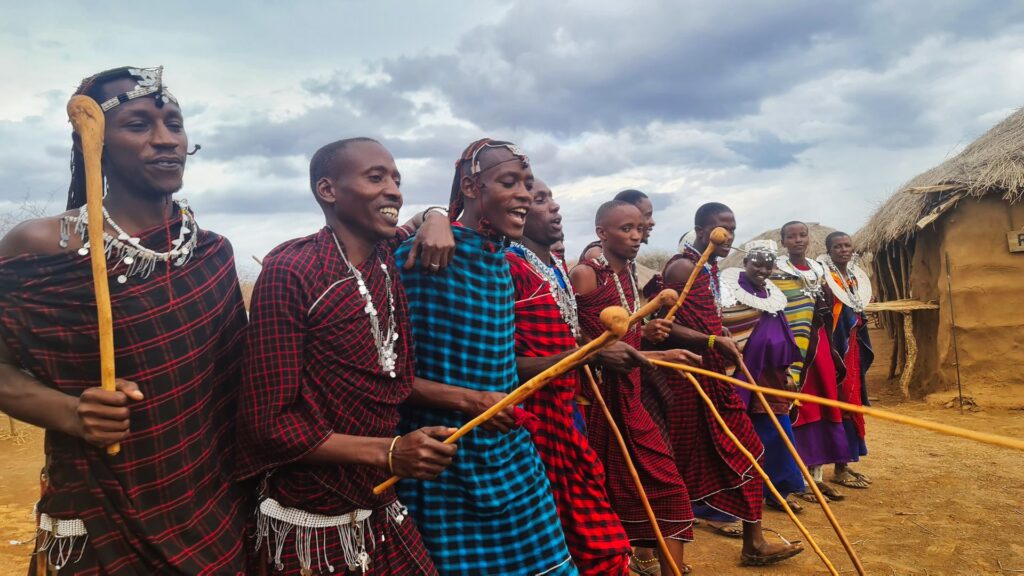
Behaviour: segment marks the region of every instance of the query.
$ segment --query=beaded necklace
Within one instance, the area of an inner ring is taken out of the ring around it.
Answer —
[[[523,252],[524,257],[534,270],[546,280],[561,316],[568,326],[574,338],[578,338],[581,333],[580,329],[577,304],[571,285],[568,281],[568,273],[563,263],[554,253],[550,254],[555,267],[547,265],[532,251],[522,244],[513,241],[510,246]],[[559,281],[555,270],[562,274],[564,281],[565,289]]]
[[[612,276],[620,298],[621,305],[633,316],[639,308],[639,294],[634,273],[633,272],[632,261],[627,261],[627,269],[629,273],[632,291],[634,298],[634,305],[630,307],[620,280],[614,270],[612,270]],[[602,251],[595,260],[600,264],[611,269],[610,265]]]
[[[375,250],[375,257],[384,275],[389,309],[389,321],[386,333],[382,333],[378,313],[361,273],[348,259],[337,236],[332,229],[332,237],[343,261],[357,282],[359,294],[365,301],[364,311],[368,316],[371,326],[371,330],[378,353],[378,361],[383,371],[387,372],[391,378],[396,378],[396,367],[397,355],[395,351],[395,347],[398,337],[395,313],[395,303],[391,278],[387,267]]]
[[[182,220],[178,238],[171,242],[172,249],[166,252],[157,252],[141,245],[140,238],[130,236],[113,220],[105,207],[103,209],[104,220],[117,234],[116,238],[104,231],[103,240],[105,259],[116,261],[109,271],[113,272],[123,265],[125,271],[116,278],[118,283],[124,284],[132,277],[149,278],[158,263],[170,261],[175,267],[182,267],[191,260],[198,242],[198,227],[187,200],[180,199],[176,202]],[[76,215],[63,216],[60,221],[60,236],[58,244],[62,248],[68,248],[72,222],[74,233],[83,240],[83,246],[78,251],[79,255],[87,256],[92,248],[91,241],[86,240],[87,232],[88,212],[87,205],[82,205]]]
[[[705,262],[703,269],[709,276],[709,285],[715,304],[718,317],[722,317],[723,301],[720,286],[720,280],[714,272],[711,262]],[[684,247],[699,255],[702,254],[692,244],[686,243]]]
[[[828,255],[824,255],[818,259],[828,267],[830,273],[824,278],[831,288],[835,297],[858,313],[863,313],[866,303],[871,301],[872,293],[870,281],[866,274],[855,262],[856,258],[848,263],[845,273],[840,270]]]
[[[795,264],[791,262],[788,256],[784,256],[778,260],[776,264],[780,271],[801,281],[801,286],[800,290],[805,296],[815,299],[821,295],[823,290],[823,284],[824,270],[819,263],[811,259],[806,259],[807,264],[809,269],[805,271],[797,268]]]

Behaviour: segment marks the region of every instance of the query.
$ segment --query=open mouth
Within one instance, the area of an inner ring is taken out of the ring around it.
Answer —
[[[183,163],[180,159],[172,158],[164,158],[151,161],[148,164],[160,170],[177,170],[182,169]]]
[[[513,221],[519,224],[525,225],[525,219],[528,211],[525,207],[523,208],[515,208],[508,211],[508,213]]]
[[[387,219],[390,223],[397,223],[399,211],[396,207],[388,206],[379,209],[378,212]]]

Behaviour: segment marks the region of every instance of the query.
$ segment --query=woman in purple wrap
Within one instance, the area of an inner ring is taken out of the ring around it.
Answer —
[[[769,388],[796,391],[796,387],[789,370],[791,364],[801,360],[800,351],[795,342],[784,312],[787,302],[785,294],[769,280],[777,258],[775,242],[768,240],[750,242],[744,246],[746,253],[743,269],[733,268],[722,271],[721,278],[723,293],[730,294],[735,303],[731,308],[743,307],[759,313],[743,349],[743,357],[752,377],[758,385]],[[804,491],[804,482],[799,469],[764,406],[746,390],[737,388],[737,393],[747,406],[750,419],[764,446],[763,466],[776,488],[795,511],[802,507],[788,495]],[[788,437],[793,442],[793,434],[789,414],[791,406],[788,400],[765,394],[769,405]],[[780,510],[782,505],[765,488],[766,504]],[[737,370],[736,378],[745,379],[741,372]]]

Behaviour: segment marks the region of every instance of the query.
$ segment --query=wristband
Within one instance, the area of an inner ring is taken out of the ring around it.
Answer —
[[[392,460],[393,452],[398,440],[401,438],[401,435],[397,435],[392,441],[390,446],[388,450],[388,458],[387,465],[389,474],[394,475],[394,472]]]
[[[709,335],[707,346],[708,351],[709,350],[713,350],[716,340],[716,335],[712,334],[713,335]]]
[[[431,211],[436,211],[442,214],[447,218],[448,216],[448,210],[443,207],[439,206],[432,206],[428,208],[422,212],[424,221]]]

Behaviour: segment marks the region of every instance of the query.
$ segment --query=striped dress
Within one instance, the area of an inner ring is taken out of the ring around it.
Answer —
[[[789,273],[776,269],[770,280],[786,295],[788,303],[784,311],[795,341],[800,351],[801,360],[793,363],[789,369],[797,385],[801,384],[801,375],[809,344],[814,313],[814,299],[803,292],[804,284],[800,278]]]

